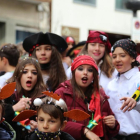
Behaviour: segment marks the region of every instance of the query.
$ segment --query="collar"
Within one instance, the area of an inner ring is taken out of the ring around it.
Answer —
[[[119,74],[118,72],[117,76],[117,80],[120,79],[118,78],[123,76],[127,79],[129,79],[138,72],[139,72],[139,71],[138,67],[135,67],[126,72],[122,74]]]

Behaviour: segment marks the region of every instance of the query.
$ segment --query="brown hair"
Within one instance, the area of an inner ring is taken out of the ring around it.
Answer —
[[[103,64],[102,62],[99,67],[100,67],[101,71],[103,71],[109,79],[110,78],[112,77],[112,73],[113,73],[115,69],[112,63],[112,60],[110,56],[106,45],[105,47],[105,53],[102,59],[103,60]],[[87,53],[88,46],[88,42],[81,50],[79,54],[87,54],[88,52]]]
[[[42,91],[44,91],[46,88],[43,82],[41,71],[40,66],[38,62],[39,61],[34,58],[28,57],[25,58],[19,62],[15,70],[13,75],[8,81],[8,83],[12,82],[16,82],[16,88],[18,99],[20,96],[20,95],[24,93],[24,90],[21,85],[20,80],[23,73],[22,73],[24,69],[25,66],[28,65],[34,65],[37,71],[37,82],[33,89],[30,92],[30,93],[29,97],[34,98],[40,95]]]
[[[49,63],[50,63],[49,72],[49,78],[47,82],[47,85],[51,91],[55,91],[59,84],[65,81],[66,80],[66,76],[62,63],[61,56],[60,54],[54,46],[52,46],[52,50],[51,59]],[[35,49],[32,55],[32,57],[35,57],[36,59],[35,51],[36,51]]]
[[[63,124],[63,121],[66,119],[63,114],[65,112],[67,112],[67,106],[64,100],[63,99],[59,99],[59,101],[56,101],[55,99],[48,97],[46,97],[42,99],[43,103],[37,110],[37,117],[38,115],[40,110],[42,109],[43,112],[48,114],[56,119],[59,118],[60,118],[61,124]],[[48,103],[51,99],[51,103],[48,104]]]
[[[1,47],[0,52],[0,58],[3,59],[3,57],[7,58],[9,63],[9,65],[16,67],[17,63],[18,65],[18,59],[19,61],[20,54],[19,50],[18,50],[16,45],[14,44],[5,44],[5,45]]]

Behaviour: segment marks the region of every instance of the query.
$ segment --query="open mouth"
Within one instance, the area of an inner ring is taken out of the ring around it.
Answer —
[[[31,81],[29,79],[26,83],[27,87],[30,87],[31,85]]]
[[[117,69],[118,68],[120,68],[124,65],[120,64],[116,64]]]
[[[88,79],[87,77],[83,77],[82,80],[83,83],[86,83]]]

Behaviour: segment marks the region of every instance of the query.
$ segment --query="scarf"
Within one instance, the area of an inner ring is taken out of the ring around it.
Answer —
[[[101,115],[100,102],[100,97],[99,92],[96,92],[96,96],[95,98],[94,94],[92,94],[89,106],[89,109],[94,112],[96,112],[94,114],[94,118],[98,115],[102,116]],[[92,131],[100,137],[103,137],[103,130],[102,119],[98,124]]]

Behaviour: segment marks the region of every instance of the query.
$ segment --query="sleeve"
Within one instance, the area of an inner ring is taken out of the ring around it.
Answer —
[[[84,134],[84,132],[85,126],[82,124],[70,121],[68,121],[63,131],[68,133],[74,138],[77,140],[86,140],[86,138]]]
[[[4,116],[6,121],[11,124],[12,123],[12,119],[15,117],[15,113],[12,106],[13,106],[13,101],[12,97],[8,97],[10,98],[5,99],[5,104],[4,109],[5,111]]]
[[[115,120],[115,127],[112,129],[106,125],[104,125],[105,132],[108,136],[109,137],[113,137],[117,135],[119,131],[120,127],[120,126],[117,120]],[[107,108],[107,115],[105,116],[113,115],[114,117],[114,114],[111,109],[108,101],[107,100],[105,101],[103,107],[104,105],[103,109],[104,107]]]

